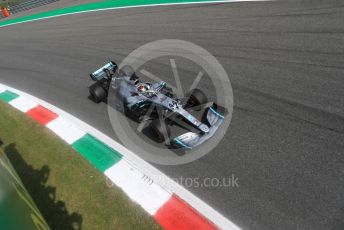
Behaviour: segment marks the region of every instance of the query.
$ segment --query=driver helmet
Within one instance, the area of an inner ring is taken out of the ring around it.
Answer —
[[[150,89],[150,85],[146,84],[140,84],[137,88],[138,91],[141,92],[145,92],[145,91]]]

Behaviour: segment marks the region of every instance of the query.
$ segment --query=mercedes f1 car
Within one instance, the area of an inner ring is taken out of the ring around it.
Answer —
[[[130,66],[125,66],[119,70],[117,64],[112,61],[90,74],[91,78],[95,83],[89,87],[90,99],[97,103],[104,101],[110,103],[111,99],[107,96],[116,97],[116,102],[121,101],[122,112],[127,116],[138,122],[151,121],[149,126],[153,134],[155,140],[160,143],[164,143],[173,148],[178,148],[191,149],[200,145],[213,136],[223,122],[226,110],[215,103],[209,103],[206,96],[201,90],[196,88],[189,92],[185,98],[177,98],[172,89],[168,87],[165,82],[142,82]],[[109,90],[114,90],[114,93],[109,94]],[[114,107],[118,108],[118,104]]]

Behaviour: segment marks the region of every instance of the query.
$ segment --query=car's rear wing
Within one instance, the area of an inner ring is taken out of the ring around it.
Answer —
[[[109,74],[114,73],[117,69],[118,67],[116,63],[112,61],[110,61],[110,62],[106,64],[97,70],[90,74],[91,79],[95,81],[98,81],[104,78],[109,76]]]

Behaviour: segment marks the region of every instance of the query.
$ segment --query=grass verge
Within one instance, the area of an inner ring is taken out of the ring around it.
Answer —
[[[144,211],[141,207],[130,201],[120,189],[108,183],[104,175],[99,172],[94,168],[81,156],[49,130],[35,122],[25,115],[6,104],[0,101],[0,147],[6,154],[27,189],[49,225],[53,229],[160,229],[155,220]]]

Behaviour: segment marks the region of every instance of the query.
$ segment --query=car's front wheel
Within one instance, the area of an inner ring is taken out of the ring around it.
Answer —
[[[207,97],[204,92],[199,89],[196,88],[187,95],[189,96],[185,107],[188,108],[197,107],[201,105],[206,104],[208,100]],[[196,110],[200,110],[200,107],[199,109]]]
[[[171,134],[171,132],[169,127],[163,120],[162,122],[158,119],[156,119],[151,122],[150,126],[154,136],[154,139],[159,143],[161,143],[165,141],[170,138]]]

